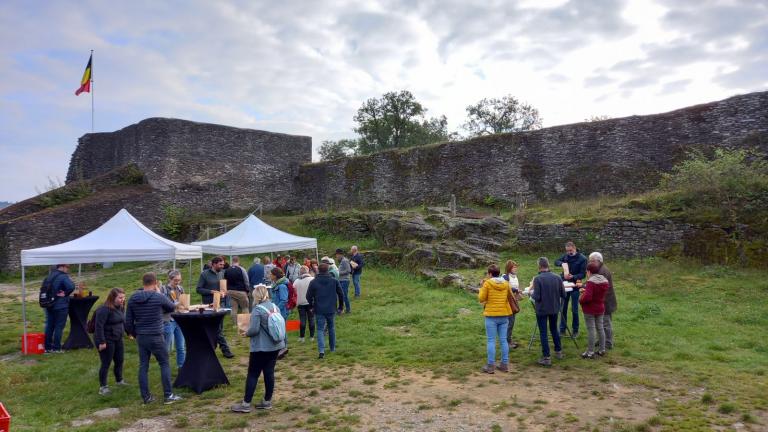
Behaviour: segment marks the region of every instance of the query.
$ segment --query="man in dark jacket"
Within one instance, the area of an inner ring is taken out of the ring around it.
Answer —
[[[203,304],[209,304],[213,302],[213,291],[220,291],[219,281],[223,278],[224,260],[222,257],[218,256],[211,259],[211,267],[203,271],[200,276],[197,285],[196,290],[202,297]],[[226,339],[223,334],[223,319],[217,332],[217,343],[226,359],[235,357],[231,352]]]
[[[172,301],[159,292],[158,280],[154,273],[145,273],[142,278],[143,288],[132,295],[128,303],[125,321],[125,328],[127,333],[136,338],[140,362],[138,378],[141,395],[145,404],[150,403],[155,400],[149,391],[148,376],[149,362],[151,355],[154,355],[160,367],[161,373],[161,380],[164,390],[165,404],[169,404],[182,399],[180,396],[174,395],[171,388],[171,376],[168,353],[164,339],[163,313],[174,312],[175,307]]]
[[[587,260],[585,256],[578,251],[574,243],[570,241],[565,244],[565,254],[554,262],[558,267],[568,263],[568,273],[561,274],[562,280],[574,283],[578,281],[585,283]],[[568,316],[568,304],[570,299],[572,312],[572,325],[571,329],[574,338],[578,336],[579,330],[579,289],[575,288],[566,296],[562,306],[562,315],[560,325],[560,333],[565,334]]]
[[[608,279],[609,287],[604,301],[605,307],[605,311],[603,317],[603,323],[606,339],[606,349],[612,349],[613,345],[612,315],[617,309],[617,300],[612,279],[612,274],[608,268],[604,265],[602,253],[598,252],[594,252],[589,255],[589,262],[596,262],[600,264],[600,269],[597,273]]]
[[[555,350],[555,356],[559,359],[563,358],[560,336],[557,330],[557,317],[562,299],[565,298],[565,294],[561,278],[556,275],[549,270],[549,262],[547,258],[543,257],[538,259],[539,272],[533,281],[533,290],[532,297],[535,303],[536,318],[540,336],[543,357],[537,362],[541,365],[546,366],[551,366],[551,362],[550,351],[547,334],[547,323],[551,332]]]
[[[249,301],[248,299],[249,295],[250,281],[246,270],[240,266],[240,260],[238,256],[232,257],[232,265],[224,271],[224,278],[227,282],[227,295],[230,299],[232,318],[235,325],[237,324],[237,313],[250,313]]]
[[[359,252],[358,247],[353,245],[350,251],[351,255],[350,261],[350,265],[352,269],[352,280],[354,287],[355,295],[354,293],[355,298],[359,298],[361,294],[361,289],[360,280],[362,272],[364,265],[364,261],[362,256]]]
[[[69,276],[69,264],[60,264],[46,277],[51,281],[55,295],[55,300],[52,306],[45,309],[46,316],[45,333],[45,352],[50,353],[61,353],[61,338],[67,321],[70,296],[76,287]]]
[[[329,272],[329,264],[325,263],[319,264],[319,274],[310,283],[306,297],[311,309],[313,309],[315,314],[318,332],[318,336],[317,341],[320,359],[324,358],[324,333],[327,324],[329,338],[329,343],[330,351],[334,352],[336,347],[335,330],[335,325],[334,320],[337,309],[343,308],[343,295],[339,281],[332,276]]]

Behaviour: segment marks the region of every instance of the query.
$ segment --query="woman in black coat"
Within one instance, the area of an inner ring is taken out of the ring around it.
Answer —
[[[98,350],[101,362],[99,373],[100,386],[99,395],[108,395],[110,390],[107,384],[107,376],[110,364],[114,360],[114,372],[116,383],[120,385],[127,385],[123,379],[124,347],[123,343],[124,327],[124,314],[125,292],[120,288],[113,288],[109,293],[104,304],[97,309],[94,314],[95,329],[94,340]]]

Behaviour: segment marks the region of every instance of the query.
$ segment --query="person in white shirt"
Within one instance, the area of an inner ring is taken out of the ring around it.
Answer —
[[[300,336],[299,341],[304,342],[306,326],[308,321],[309,324],[310,340],[314,341],[315,329],[315,321],[313,312],[307,300],[306,296],[310,283],[314,278],[311,274],[309,268],[306,266],[301,266],[299,270],[299,276],[293,284],[297,294],[297,304],[300,320]]]
[[[517,274],[518,264],[512,260],[507,260],[505,268],[505,273],[502,277],[508,282],[513,295],[518,295],[520,286]],[[507,333],[507,340],[509,347],[513,349],[518,347],[517,343],[513,341],[512,337],[516,314],[513,314],[508,317],[509,320]]]

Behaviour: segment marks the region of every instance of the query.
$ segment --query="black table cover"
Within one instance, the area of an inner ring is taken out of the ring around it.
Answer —
[[[89,296],[81,298],[74,297],[70,299],[68,313],[70,321],[70,332],[62,348],[65,350],[84,348],[93,348],[94,346],[90,337],[87,332],[86,324],[87,324],[89,312],[99,297],[97,296]]]
[[[222,321],[231,312],[223,311],[216,312],[208,311],[201,314],[196,311],[186,313],[175,313],[171,315],[181,329],[186,343],[186,359],[174,383],[174,387],[188,387],[198,394],[220,384],[230,384],[215,352],[218,329]]]

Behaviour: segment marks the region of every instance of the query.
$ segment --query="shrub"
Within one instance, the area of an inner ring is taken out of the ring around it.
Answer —
[[[46,191],[41,193],[38,189],[39,195],[36,200],[39,205],[44,208],[48,208],[79,200],[86,197],[92,193],[89,184],[82,180],[73,182],[65,186],[60,180],[54,180],[49,177],[49,184],[45,187]]]
[[[160,227],[169,238],[179,240],[187,224],[187,215],[185,209],[171,205],[167,205],[163,207],[164,217],[160,224]]]

